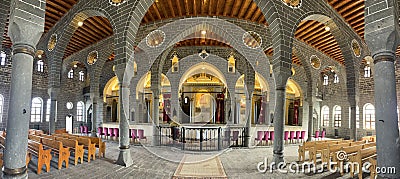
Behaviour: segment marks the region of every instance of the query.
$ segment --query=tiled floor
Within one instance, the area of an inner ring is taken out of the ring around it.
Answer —
[[[277,171],[269,172],[269,170],[261,172],[257,169],[257,165],[265,160],[272,161],[272,147],[258,147],[250,149],[228,149],[223,152],[199,154],[187,151],[183,152],[178,149],[162,147],[145,147],[137,145],[131,147],[131,154],[135,164],[127,168],[114,164],[119,154],[117,141],[107,141],[106,157],[94,160],[89,163],[85,162],[75,166],[70,161],[70,167],[66,169],[57,170],[56,166],[56,162],[52,162],[52,167],[49,173],[43,172],[39,175],[36,174],[36,167],[33,160],[29,165],[29,178],[55,178],[59,179],[66,178],[80,178],[84,179],[93,178],[147,178],[151,179],[156,178],[171,178],[178,173],[181,179],[185,175],[193,176],[197,174],[203,176],[206,172],[210,175],[206,178],[213,178],[225,174],[229,178],[272,178],[276,179],[283,178],[322,178],[327,179],[340,177],[339,173],[332,173],[328,171],[316,174],[290,173],[285,173]],[[297,145],[286,145],[284,152],[286,162],[293,162],[297,161]],[[340,178],[349,178],[348,174]],[[180,166],[181,161],[186,163]],[[263,165],[259,168],[264,169]],[[197,162],[204,161],[201,163]]]

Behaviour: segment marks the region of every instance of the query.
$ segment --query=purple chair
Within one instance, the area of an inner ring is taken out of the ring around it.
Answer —
[[[284,140],[286,144],[287,144],[289,137],[289,131],[285,131],[284,134]]]
[[[321,136],[321,140],[325,138],[326,132],[327,131],[322,131]]]
[[[291,143],[293,143],[293,139],[295,139],[295,131],[290,131],[289,134],[290,134],[289,137]]]
[[[266,145],[268,145],[269,136],[270,132],[269,131],[265,131],[264,136],[264,140],[266,141]]]
[[[116,137],[117,140],[119,136],[119,128],[113,128],[113,136]]]
[[[108,133],[108,128],[104,127],[103,128],[103,134],[105,137],[106,138],[107,138],[109,134]]]
[[[113,137],[113,128],[108,128],[108,135],[110,138]]]
[[[300,132],[302,131],[296,131],[296,138],[297,144],[299,142],[300,136]]]
[[[131,129],[131,137],[133,141],[134,143],[138,137],[137,133],[137,129]]]
[[[317,131],[319,130],[315,131],[315,137],[314,135],[315,140],[318,140],[319,136],[319,131]]]
[[[270,142],[271,140],[271,145],[274,140],[274,131],[270,131],[269,140]]]
[[[80,130],[81,136],[84,132],[84,126],[80,126]]]
[[[301,134],[299,139],[303,142],[304,142],[305,136],[306,131],[301,131]]]
[[[144,130],[142,129],[138,129],[137,132],[139,141],[143,139],[145,139],[147,142],[147,139],[144,135]]]
[[[97,132],[97,133],[100,138],[103,134],[104,136],[103,131],[103,127],[98,127]]]
[[[255,138],[255,142],[256,140],[257,142],[262,144],[263,138],[265,134],[264,135],[264,131],[257,131],[257,138]],[[255,145],[257,145],[256,143]]]
[[[83,126],[83,133],[87,135],[89,132],[88,131],[88,127],[87,126]]]

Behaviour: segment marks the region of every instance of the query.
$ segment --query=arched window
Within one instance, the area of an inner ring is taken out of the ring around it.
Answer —
[[[79,74],[79,79],[80,81],[84,81],[85,75],[83,71],[80,71]]]
[[[321,111],[322,121],[322,126],[329,126],[329,107],[327,106],[323,106]]]
[[[172,72],[178,72],[179,70],[179,66],[178,62],[179,60],[176,54],[175,54],[171,60],[172,62]]]
[[[84,103],[81,101],[80,100],[77,104],[77,108],[76,106],[77,112],[77,121],[83,121],[84,107]]]
[[[48,99],[46,105],[46,122],[49,122],[50,117],[51,103],[51,99]]]
[[[333,109],[334,125],[334,127],[341,127],[341,107],[339,106],[335,106]]]
[[[371,69],[369,65],[366,65],[364,69],[364,77],[368,78],[371,77]]]
[[[235,72],[235,61],[236,61],[234,57],[232,56],[234,55],[231,55],[228,60],[228,72],[233,73]]]
[[[334,77],[334,82],[335,84],[339,83],[339,77],[335,72]]]
[[[365,129],[375,129],[375,109],[373,105],[369,103],[367,103],[364,107],[364,119]]]
[[[37,71],[40,72],[44,72],[44,64],[43,60],[38,60],[37,63]]]
[[[1,66],[5,66],[6,64],[6,53],[2,51],[0,53],[0,64]]]
[[[43,101],[40,97],[36,97],[32,99],[31,116],[31,122],[41,122],[42,113],[43,107]]]
[[[329,83],[329,79],[328,75],[324,75],[323,78],[323,85],[328,85]]]
[[[359,112],[359,108],[360,107],[356,106],[356,128],[360,128],[360,123]]]
[[[0,122],[2,122],[3,110],[4,103],[4,99],[2,95],[0,93]]]
[[[71,79],[72,79],[74,75],[74,71],[72,68],[68,73],[68,78]]]

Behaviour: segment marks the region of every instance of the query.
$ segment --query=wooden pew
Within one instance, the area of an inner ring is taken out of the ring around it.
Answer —
[[[98,156],[101,157],[105,157],[105,151],[106,147],[105,142],[102,142],[101,138],[95,137],[83,136],[79,136],[79,138],[87,138],[91,140],[91,143],[94,143],[97,149],[98,147],[99,149],[99,151]]]
[[[28,135],[28,139],[35,141],[39,143],[41,143],[42,137],[35,135]]]
[[[311,141],[303,142],[303,144],[301,145],[299,145],[298,154],[298,159],[299,161],[303,161],[304,163],[305,157],[305,153],[311,149],[309,148],[312,148],[316,142],[322,143],[330,141],[342,141],[342,139],[336,139],[334,140],[329,140],[315,141]]]
[[[67,133],[66,129],[64,128],[62,129],[57,129],[55,130],[55,134],[60,134]]]
[[[69,158],[70,156],[69,147],[64,147],[62,143],[62,142],[51,139],[46,138],[42,138],[42,144],[46,147],[52,149],[53,153],[57,155],[58,155],[58,169],[60,169],[62,168],[62,164],[65,160],[66,166],[67,169],[69,165]]]
[[[55,137],[50,135],[43,134],[38,137],[40,137],[53,140],[55,139]]]
[[[42,169],[42,165],[46,165],[46,171],[49,172],[50,170],[50,162],[52,157],[51,154],[51,149],[44,150],[42,144],[38,142],[32,140],[28,140],[28,150],[32,155],[36,155],[38,157],[37,170],[37,174],[40,174]]]
[[[353,179],[354,176],[354,173],[358,173],[359,179],[362,179],[362,167],[364,162],[369,161],[370,158],[376,157],[377,153],[376,152],[376,146],[372,146],[374,147],[371,147],[363,149],[359,149],[355,155],[353,155],[349,156],[349,162],[353,163],[353,165],[350,165],[350,175]],[[355,167],[354,163],[358,163],[358,166],[355,170],[354,166]]]
[[[64,146],[68,147],[73,151],[75,158],[75,165],[79,164],[78,163],[79,157],[82,165],[83,162],[84,152],[84,147],[83,145],[79,145],[77,140],[74,140],[62,137],[55,137],[56,139],[57,140],[63,143]]]
[[[70,135],[68,135],[69,140],[70,139],[77,140],[79,144],[79,145],[83,145],[84,147],[88,152],[88,161],[89,163],[92,156],[94,161],[95,159],[96,148],[94,143],[91,143],[91,140],[88,138],[81,138],[76,136]]]
[[[342,148],[343,147],[347,147],[351,146],[362,145],[366,144],[365,141],[356,141],[354,142],[347,143],[331,144],[327,146],[329,147],[323,150],[322,151],[321,156],[322,162],[326,162],[329,169],[331,166],[331,158],[332,158],[336,157],[336,152],[340,151]]]
[[[322,152],[322,150],[328,148],[329,145],[335,144],[339,144],[348,143],[352,142],[352,140],[346,140],[342,141],[332,141],[321,143],[317,143],[319,142],[314,143],[314,146],[309,149],[310,162],[311,161],[313,161],[316,166],[317,160],[317,154]]]
[[[375,179],[377,175],[377,156],[375,156],[368,159],[368,160],[370,164],[371,164],[369,168],[370,174],[370,179]]]

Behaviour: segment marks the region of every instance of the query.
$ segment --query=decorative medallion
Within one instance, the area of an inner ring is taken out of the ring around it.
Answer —
[[[67,109],[73,109],[73,103],[71,102],[67,102],[66,105]]]
[[[318,69],[321,67],[321,61],[316,55],[312,55],[310,59],[310,63],[313,68]]]
[[[300,0],[282,0],[282,2],[283,2],[288,6],[292,8],[300,8],[302,1]]]
[[[164,42],[165,38],[165,33],[163,31],[159,30],[154,30],[156,31],[153,31],[149,34],[148,34],[146,38],[146,42],[149,47],[157,47],[159,46]]]
[[[360,57],[361,55],[361,48],[358,42],[354,39],[353,39],[351,43],[351,46],[354,53],[356,57]]]
[[[209,55],[206,50],[202,50],[199,54],[199,55],[203,60],[207,58]]]
[[[124,3],[125,2],[127,1],[125,0],[109,0],[109,2],[111,5],[118,6]]]
[[[89,53],[87,59],[87,63],[90,65],[92,65],[97,61],[98,57],[98,53],[97,51],[93,51]]]
[[[262,44],[262,40],[261,36],[258,33],[251,31],[247,32],[246,31],[243,35],[243,43],[248,47],[254,49],[260,48]]]
[[[48,42],[48,49],[49,51],[53,51],[56,46],[57,42],[57,34],[52,34]]]

